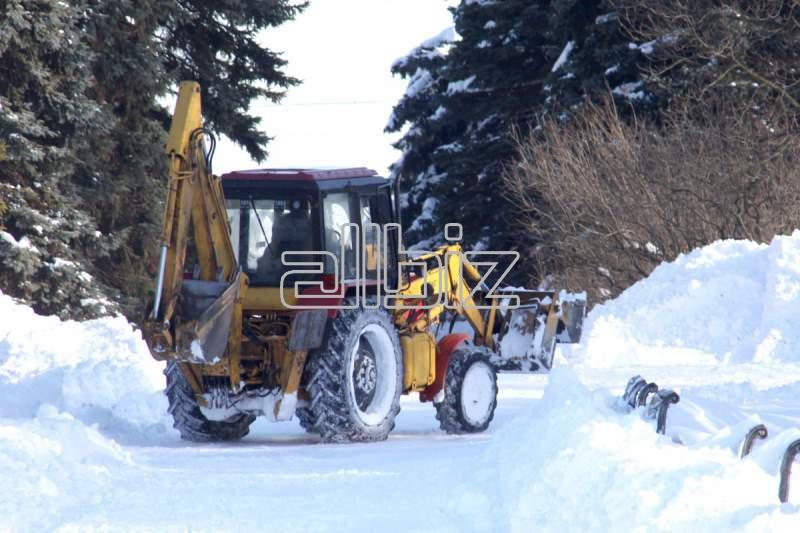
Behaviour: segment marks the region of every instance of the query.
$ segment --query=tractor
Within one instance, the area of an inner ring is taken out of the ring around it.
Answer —
[[[442,430],[452,434],[485,431],[493,417],[497,401],[499,371],[545,372],[551,368],[556,342],[578,342],[586,305],[585,297],[514,288],[488,277],[461,247],[458,223],[445,227],[446,243],[433,251],[412,253],[403,249],[398,184],[364,168],[334,169],[264,169],[230,172],[219,177],[213,175],[214,136],[203,128],[199,84],[182,82],[166,147],[169,177],[155,294],[144,316],[143,335],[154,359],[166,362],[166,393],[174,424],[184,439],[195,441],[239,440],[258,415],[281,421],[296,417],[303,428],[329,442],[376,441],[386,439],[396,422],[401,395],[412,394],[433,405]]]

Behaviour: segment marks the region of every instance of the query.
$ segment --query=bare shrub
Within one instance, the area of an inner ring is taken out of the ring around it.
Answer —
[[[637,119],[623,121],[610,97],[599,104],[586,103],[569,122],[545,121],[540,131],[527,138],[517,138],[518,160],[504,172],[505,193],[517,211],[513,213],[523,251],[527,247],[529,271],[549,274],[571,289],[589,289],[595,301],[612,296],[647,275],[661,262],[719,239],[738,238],[766,242],[777,234],[790,232],[800,224],[800,141],[789,114],[762,109],[743,111],[722,101],[668,110],[658,128]]]

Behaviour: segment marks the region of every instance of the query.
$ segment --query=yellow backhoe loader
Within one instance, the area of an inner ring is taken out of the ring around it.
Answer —
[[[490,279],[460,246],[457,224],[446,227],[448,244],[432,252],[412,254],[402,250],[397,184],[363,168],[331,170],[275,169],[229,172],[218,179],[211,172],[215,138],[203,128],[199,84],[185,81],[180,89],[166,150],[169,161],[169,181],[158,275],[153,303],[148,308],[143,334],[154,359],[165,361],[170,413],[183,438],[194,441],[234,440],[242,438],[257,415],[283,421],[296,416],[307,431],[317,433],[327,442],[384,440],[393,428],[401,394],[417,393],[421,401],[432,403],[443,430],[453,433],[480,432],[489,425],[497,402],[497,371],[549,371],[557,342],[578,342],[586,304],[584,297],[559,297],[555,292],[512,289]]]

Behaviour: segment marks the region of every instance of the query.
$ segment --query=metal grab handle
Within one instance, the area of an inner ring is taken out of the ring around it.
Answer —
[[[756,438],[763,440],[768,437],[768,430],[764,424],[758,424],[750,429],[746,435],[740,446],[740,451],[739,455],[742,459],[751,453]]]
[[[782,459],[780,471],[780,475],[779,498],[781,503],[787,503],[789,498],[790,480],[792,464],[796,456],[800,450],[800,439],[793,441],[787,448]]]
[[[653,397],[648,407],[648,415],[657,419],[657,433],[661,434],[665,434],[667,412],[670,405],[679,403],[680,399],[678,394],[671,390],[659,390]]]

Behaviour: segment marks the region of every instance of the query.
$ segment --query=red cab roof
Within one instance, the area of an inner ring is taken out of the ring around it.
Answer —
[[[376,171],[363,167],[357,168],[329,169],[260,169],[237,171],[233,171],[222,175],[222,180],[249,180],[310,181],[334,179],[342,179],[366,177],[371,177],[377,175]]]

